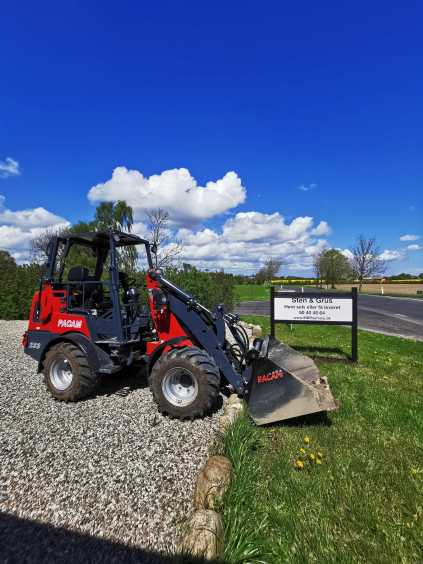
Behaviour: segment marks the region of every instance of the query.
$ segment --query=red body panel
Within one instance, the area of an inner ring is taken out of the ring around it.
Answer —
[[[38,304],[39,292],[36,292],[33,298],[28,325],[28,331],[47,331],[56,334],[64,334],[70,332],[79,332],[89,338],[90,334],[86,319],[83,315],[78,315],[66,313],[67,294],[66,290],[53,290],[52,286],[48,283],[44,283],[41,295],[41,306],[40,310],[41,314],[39,320],[35,320],[35,311]]]
[[[35,293],[32,302],[28,327],[28,331],[45,331],[59,335],[78,332],[89,338],[91,337],[85,316],[66,313],[67,293],[65,289],[54,290],[50,283],[44,283],[41,295],[40,320],[35,320],[35,311],[38,305],[39,292]],[[186,336],[186,332],[176,317],[169,309],[167,303],[163,304],[158,308],[155,303],[153,290],[160,290],[160,284],[147,274],[146,279],[148,294],[148,304],[152,320],[158,339],[146,342],[146,354],[150,355],[165,342],[180,337],[187,337],[172,346],[193,346],[192,340]],[[163,352],[169,351],[172,345],[164,348]]]
[[[167,304],[163,304],[161,308],[157,309],[155,305],[152,290],[160,290],[160,284],[152,278],[147,273],[146,280],[148,292],[149,307],[152,321],[160,341],[155,341],[147,342],[146,347],[146,353],[149,355],[153,353],[156,348],[164,342],[174,338],[186,336],[186,332],[180,324],[178,320],[175,316],[169,309]],[[177,346],[193,346],[192,342],[188,337],[178,343]],[[167,347],[163,350],[165,352],[172,347]]]

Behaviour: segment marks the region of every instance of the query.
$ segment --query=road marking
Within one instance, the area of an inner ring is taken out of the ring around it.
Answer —
[[[414,301],[418,302],[423,303],[423,299],[419,298],[403,297],[398,296],[398,297],[374,294],[359,294],[359,299],[360,301],[360,297],[374,297],[378,298],[395,300],[408,301]]]

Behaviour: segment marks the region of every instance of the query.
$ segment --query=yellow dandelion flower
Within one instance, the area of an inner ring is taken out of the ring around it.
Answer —
[[[310,437],[309,436],[305,436],[304,438],[304,442],[305,444],[309,444],[311,441]]]
[[[302,460],[298,459],[295,462],[295,464],[296,468],[302,470],[304,468],[304,464]]]
[[[310,460],[314,461],[316,459],[315,454],[311,453],[309,455]]]
[[[305,452],[306,452],[304,448],[300,448],[300,452],[303,454],[305,454]]]

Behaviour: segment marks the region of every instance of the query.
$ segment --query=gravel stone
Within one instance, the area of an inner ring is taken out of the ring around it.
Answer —
[[[69,404],[53,400],[42,381],[42,375],[36,373],[36,363],[22,351],[21,337],[26,328],[26,321],[0,321],[0,512],[127,545],[171,553],[176,548],[179,525],[190,511],[196,476],[207,456],[207,452],[218,426],[219,411],[202,420],[183,422],[160,416],[152,399],[145,376],[127,374],[103,377],[97,396]]]

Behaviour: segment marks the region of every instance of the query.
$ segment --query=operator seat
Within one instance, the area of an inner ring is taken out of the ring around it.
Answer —
[[[96,283],[95,277],[89,276],[89,272],[88,268],[81,266],[75,266],[70,269],[68,275],[68,281],[75,283],[79,282],[81,284],[72,284],[70,289],[72,298],[71,301],[72,307],[81,307],[85,306],[90,307],[97,307],[103,301],[102,282]]]
[[[68,277],[68,281],[73,282],[82,282],[88,280],[89,276],[89,272],[88,268],[81,266],[74,266],[69,270]]]
[[[89,272],[88,268],[81,266],[74,266],[69,270],[68,277],[68,281],[73,283],[70,286],[69,291],[71,298],[71,307],[81,307],[83,304],[83,299],[85,292],[83,288],[83,282],[87,281],[89,276]],[[76,284],[78,282],[81,284]]]

